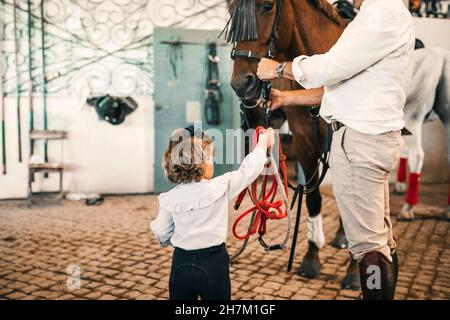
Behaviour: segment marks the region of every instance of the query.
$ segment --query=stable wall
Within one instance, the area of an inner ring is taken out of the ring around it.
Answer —
[[[48,104],[48,110],[50,129],[62,129],[68,131],[68,139],[63,142],[55,141],[49,141],[49,151],[50,161],[58,161],[62,158],[67,167],[64,176],[64,190],[78,192],[121,193],[141,193],[153,190],[154,152],[153,148],[154,134],[152,129],[153,119],[153,100],[149,97],[134,97],[139,105],[138,109],[126,119],[125,123],[117,127],[103,121],[99,121],[94,108],[86,105],[80,110],[74,107],[72,98],[50,98]],[[15,98],[6,98],[5,103],[6,107],[7,165],[7,176],[0,175],[0,198],[21,198],[27,195],[27,162],[29,151],[28,134],[28,112],[22,112],[22,147],[24,158],[23,163],[18,163],[17,121],[15,103]],[[36,191],[44,191],[57,190],[59,181],[58,175],[54,174],[45,179],[39,174],[32,188]],[[42,110],[42,100],[36,97],[35,102],[37,122],[36,127],[41,128]],[[36,145],[37,154],[43,155],[43,142]],[[22,98],[22,106],[27,106],[27,100]]]

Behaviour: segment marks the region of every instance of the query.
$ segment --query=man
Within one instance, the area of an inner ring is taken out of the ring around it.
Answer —
[[[326,54],[298,57],[292,62],[279,63],[268,59],[262,59],[258,67],[258,77],[262,80],[270,80],[280,77],[298,81],[306,90],[288,92],[272,91],[270,108],[273,110],[281,106],[300,106],[321,105],[320,115],[332,125],[334,133],[330,159],[333,187],[352,256],[359,262],[363,299],[394,299],[398,268],[395,250],[396,244],[390,220],[388,180],[399,156],[402,144],[401,130],[404,126],[403,109],[406,98],[405,92],[411,77],[413,52],[415,38],[412,19],[402,0],[354,0],[354,6],[360,10],[354,21],[350,23],[336,44]]]

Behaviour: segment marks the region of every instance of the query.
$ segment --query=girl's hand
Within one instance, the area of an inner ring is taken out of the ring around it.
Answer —
[[[270,99],[268,102],[268,106],[271,111],[274,111],[286,105],[285,99],[286,97],[286,92],[275,89],[272,88],[271,91],[270,95]]]
[[[269,128],[259,135],[258,146],[259,146],[265,149],[270,148],[274,145],[275,141],[275,137],[274,130],[271,128]]]

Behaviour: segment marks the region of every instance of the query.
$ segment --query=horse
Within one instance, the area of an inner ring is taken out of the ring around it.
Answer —
[[[448,164],[450,168],[450,51],[439,48],[423,48],[415,51],[414,56],[414,70],[410,88],[407,93],[407,99],[404,111],[404,118],[406,127],[413,134],[410,136],[405,136],[405,146],[402,152],[397,177],[397,181],[394,190],[397,194],[402,194],[406,192],[406,201],[401,211],[398,215],[398,220],[411,221],[415,218],[414,209],[418,202],[419,196],[419,182],[424,159],[424,152],[422,144],[422,130],[423,124],[430,116],[437,115],[445,127],[447,136],[448,150]],[[445,219],[450,220],[450,188],[449,190],[447,209],[444,215]],[[406,177],[407,166],[409,166],[409,178],[407,185]]]
[[[344,30],[347,24],[326,0],[234,0],[229,5],[231,17],[228,26],[227,39],[235,44],[231,55],[234,61],[231,85],[236,94],[247,108],[245,112],[251,112],[253,119],[258,119],[258,111],[261,115],[263,110],[255,107],[259,103],[264,85],[256,76],[258,59],[266,55],[280,61],[291,60],[302,54],[311,55],[325,53],[334,45]],[[315,185],[319,178],[317,167],[321,149],[320,144],[324,143],[328,125],[320,118],[318,126],[318,137],[314,136],[311,111],[306,108],[285,108],[283,110],[292,133],[292,142],[295,155],[302,167],[307,182],[307,188]],[[316,278],[320,273],[319,249],[325,243],[321,217],[322,199],[319,188],[305,197],[308,211],[308,249],[296,273],[307,278]],[[357,262],[351,259],[346,276],[341,284],[344,288],[359,289],[359,272]],[[278,82],[271,83],[280,89],[302,89],[296,82]],[[346,240],[342,225],[335,236],[338,241]],[[251,123],[255,126],[259,123]]]

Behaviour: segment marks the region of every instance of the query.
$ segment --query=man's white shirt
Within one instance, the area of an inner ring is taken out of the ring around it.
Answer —
[[[347,27],[335,45],[327,53],[316,55],[310,57],[304,56],[297,57],[293,63],[293,73],[296,80],[306,89],[324,87],[324,96],[322,102],[320,114],[328,122],[339,121],[351,128],[360,132],[374,135],[386,132],[400,130],[404,127],[403,110],[406,99],[406,94],[412,74],[412,57],[414,49],[415,36],[412,18],[402,0],[365,0],[357,16]]]

